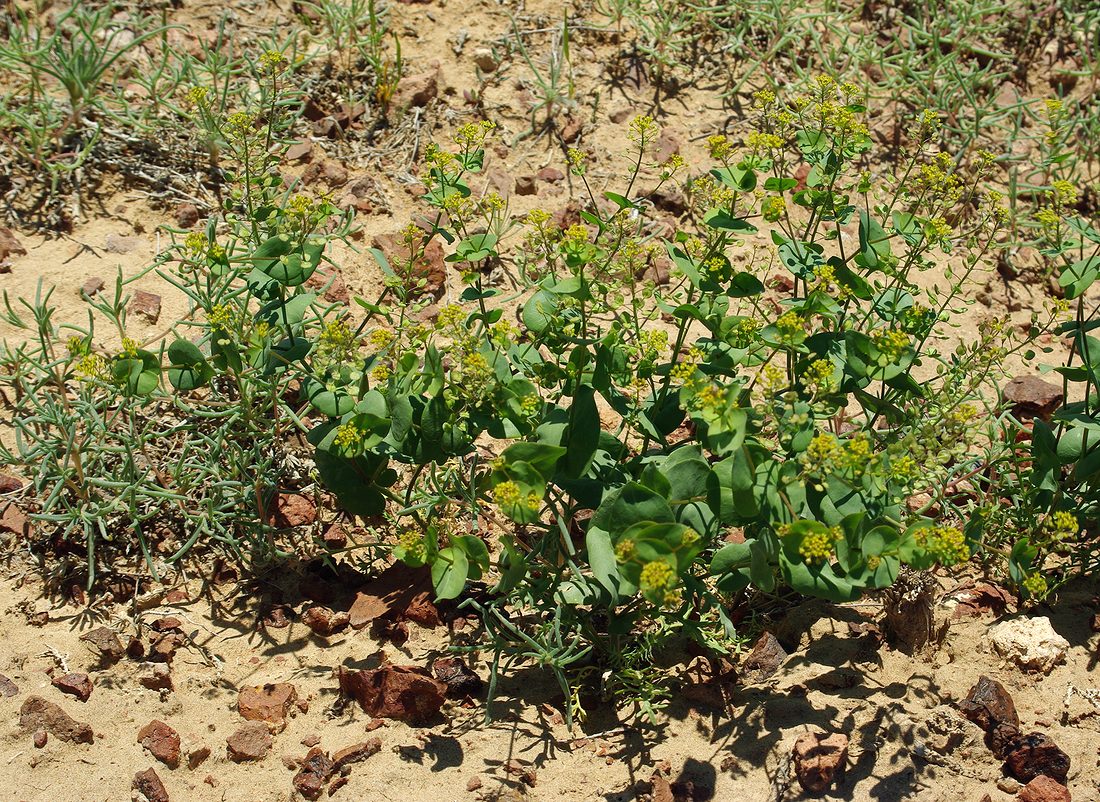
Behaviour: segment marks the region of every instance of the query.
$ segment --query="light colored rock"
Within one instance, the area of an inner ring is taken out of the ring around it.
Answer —
[[[1047,617],[1021,618],[1002,622],[990,628],[989,635],[994,649],[1002,656],[1013,661],[1022,670],[1049,673],[1055,665],[1063,661],[1069,646],[1068,641],[1056,632]]]

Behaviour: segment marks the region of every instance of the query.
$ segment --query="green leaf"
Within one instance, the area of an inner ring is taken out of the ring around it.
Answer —
[[[889,238],[882,226],[870,216],[865,208],[860,213],[859,235],[860,249],[859,257],[863,267],[870,269],[876,269],[880,267],[881,257],[890,255],[890,247]]]
[[[594,580],[610,594],[613,603],[618,603],[620,589],[623,583],[618,567],[610,535],[606,530],[594,525],[590,525],[585,536],[588,560]]]
[[[1058,282],[1066,291],[1066,297],[1070,299],[1077,297],[1086,291],[1095,281],[1100,274],[1100,255],[1095,255],[1077,262],[1063,270],[1058,278]]]
[[[714,554],[711,560],[709,568],[712,575],[720,575],[736,569],[748,566],[751,560],[751,546],[749,542],[731,543],[725,545]]]
[[[438,600],[453,599],[460,595],[465,586],[469,573],[470,566],[467,554],[460,548],[452,546],[440,550],[432,564],[431,573]]]
[[[187,392],[203,386],[213,377],[214,372],[199,348],[189,341],[178,339],[171,344],[167,350],[168,359],[171,364],[167,372],[169,380],[173,387],[180,391]]]
[[[736,218],[723,209],[715,208],[709,210],[704,217],[704,223],[709,226],[716,229],[738,232],[749,233],[757,232],[758,228],[742,218]]]
[[[558,462],[566,453],[567,449],[563,447],[546,443],[532,442],[517,442],[505,449],[501,455],[506,465],[517,462],[522,462],[528,464],[537,472],[544,482],[553,477]]]
[[[666,499],[652,490],[636,482],[630,482],[608,493],[591,520],[591,526],[601,529],[613,534],[621,533],[636,523],[643,521],[664,522],[674,522],[674,515]]]
[[[590,385],[580,385],[577,389],[572,403],[569,409],[569,421],[562,438],[565,453],[557,468],[564,477],[572,479],[580,478],[587,472],[592,463],[599,444],[600,424],[599,414],[595,401],[595,391]]]

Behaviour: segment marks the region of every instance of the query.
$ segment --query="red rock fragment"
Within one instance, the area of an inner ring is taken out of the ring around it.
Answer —
[[[387,665],[374,670],[349,670],[341,667],[338,673],[340,690],[343,694],[355,698],[369,715],[406,721],[415,724],[422,723],[436,714],[442,707],[447,689],[446,685],[430,676],[424,669],[413,666],[399,666]]]
[[[1017,798],[1018,802],[1072,802],[1070,792],[1065,786],[1048,776],[1041,775],[1028,782],[1020,792]]]
[[[281,528],[287,528],[311,525],[317,518],[317,509],[312,500],[302,494],[282,493],[277,497],[274,513],[274,523]]]
[[[177,223],[181,228],[188,229],[193,227],[199,222],[200,216],[198,208],[192,203],[186,202],[182,202],[177,205],[175,213]]]
[[[31,696],[25,700],[20,710],[20,725],[23,730],[29,732],[44,730],[63,741],[89,744],[93,743],[93,731],[89,724],[76,721],[57,705],[37,696]]]
[[[162,663],[154,663],[152,666],[151,674],[140,677],[139,682],[146,688],[152,690],[174,690],[174,684],[171,675],[169,665]]]
[[[178,767],[180,759],[180,748],[181,744],[179,735],[172,727],[158,720],[153,720],[140,729],[137,738],[138,742],[158,760],[171,768]]]
[[[1063,392],[1061,386],[1043,380],[1034,375],[1022,375],[1011,380],[1005,387],[1002,394],[1005,402],[1011,406],[1012,413],[1018,418],[1025,419],[1037,417],[1044,420],[1049,420],[1054,411],[1063,403]]]
[[[319,605],[315,605],[306,609],[302,615],[302,620],[312,631],[318,635],[326,637],[339,632],[347,627],[350,619],[348,613],[334,611],[330,608]]]
[[[162,781],[153,769],[149,768],[143,772],[136,773],[132,783],[133,790],[142,795],[149,802],[169,802],[169,796]]]
[[[334,763],[325,752],[318,747],[313,747],[307,754],[301,763],[301,767],[293,781],[294,788],[306,799],[315,800],[321,796],[325,784],[334,771]]]
[[[138,289],[134,294],[129,308],[131,312],[143,318],[150,324],[154,324],[158,321],[161,310],[161,297],[157,294]]]
[[[273,743],[273,739],[267,725],[261,721],[249,721],[234,732],[226,741],[228,758],[237,763],[262,760],[269,752]]]
[[[1047,735],[1036,732],[1019,736],[1008,743],[1006,749],[1006,769],[1017,779],[1025,783],[1043,775],[1050,777],[1061,783],[1065,783],[1070,767],[1070,757]]]
[[[181,630],[183,623],[179,618],[172,616],[166,616],[153,621],[151,627],[155,632],[177,631]]]
[[[93,298],[105,288],[105,282],[102,278],[96,277],[86,279],[81,288],[80,293],[83,297],[90,299]]]
[[[779,642],[771,632],[764,632],[756,642],[752,650],[740,667],[740,672],[745,682],[750,683],[762,681],[774,675],[788,656]]]
[[[835,783],[841,780],[847,763],[849,738],[843,734],[805,733],[798,738],[795,744],[793,754],[796,777],[800,785],[807,791],[814,793],[821,793]]]
[[[338,771],[345,766],[362,761],[381,751],[382,744],[380,738],[372,738],[370,740],[349,746],[336,752],[332,758],[334,769]]]
[[[90,698],[93,688],[92,682],[86,673],[78,672],[71,672],[55,678],[52,681],[53,686],[65,693],[75,696],[82,702],[86,702]]]
[[[285,727],[285,721],[291,707],[298,697],[295,687],[287,682],[242,688],[238,693],[238,711],[242,718],[251,721],[262,721],[274,725],[279,731]]]
[[[372,246],[382,251],[386,256],[393,270],[399,275],[409,274],[415,285],[412,289],[414,295],[429,295],[438,299],[443,295],[446,289],[446,270],[445,255],[439,242],[434,239],[421,249],[422,242],[415,242],[412,250],[395,234],[384,234],[373,237]]]

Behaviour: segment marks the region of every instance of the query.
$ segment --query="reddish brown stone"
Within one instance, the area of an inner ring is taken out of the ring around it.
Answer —
[[[166,616],[153,621],[151,627],[155,632],[177,631],[181,630],[183,623],[179,618],[172,616]]]
[[[80,636],[79,640],[90,648],[94,653],[98,655],[101,662],[108,664],[116,662],[124,656],[125,650],[116,632],[111,628],[104,626],[89,631]]]
[[[169,796],[162,782],[154,769],[150,768],[142,772],[137,773],[134,777],[132,785],[133,790],[142,795],[150,802],[169,802]]]
[[[421,605],[425,600],[429,603],[432,589],[430,572],[426,568],[414,569],[397,562],[364,587],[357,595],[349,611],[351,627],[360,629],[380,617],[401,618],[411,607]]]
[[[0,494],[5,494],[15,492],[22,488],[23,482],[17,478],[0,472]]]
[[[772,633],[766,632],[759,638],[741,666],[741,675],[746,683],[759,682],[771,677],[788,657],[786,652]]]
[[[334,611],[327,607],[316,605],[306,609],[302,616],[302,621],[315,633],[321,636],[328,636],[341,631],[347,627],[350,619],[348,613]]]
[[[447,686],[447,696],[452,699],[479,698],[484,688],[484,682],[477,674],[470,670],[462,659],[457,657],[438,658],[432,665],[432,670],[436,678]]]
[[[158,760],[171,768],[178,767],[180,759],[180,738],[178,734],[172,727],[158,720],[152,720],[138,732],[137,741]]]
[[[539,170],[536,175],[539,180],[550,183],[557,183],[563,181],[566,175],[559,169],[552,167],[546,167]]]
[[[372,756],[381,750],[382,744],[380,738],[373,738],[367,741],[352,745],[340,750],[333,755],[334,770],[340,770],[346,765],[359,762]]]
[[[1038,732],[1019,736],[1006,746],[1006,769],[1021,782],[1027,782],[1043,775],[1050,777],[1061,783],[1066,782],[1071,762],[1069,756],[1055,744],[1053,740],[1044,734]]]
[[[48,733],[42,729],[34,731],[33,740],[34,747],[39,749],[43,748],[47,745],[48,739]]]
[[[1027,783],[1019,793],[1017,802],[1072,802],[1071,795],[1067,787],[1046,775],[1040,775]]]
[[[329,786],[328,791],[328,795],[330,798],[334,796],[337,791],[349,783],[349,777],[341,775],[336,777]]]
[[[340,690],[344,694],[355,698],[369,715],[385,718],[397,719],[416,724],[424,722],[438,713],[444,701],[448,686],[429,676],[424,669],[413,666],[398,666],[388,665],[374,670],[349,670],[341,667],[338,673]]]
[[[75,696],[82,702],[86,702],[90,698],[93,688],[92,682],[86,673],[78,672],[72,672],[52,679],[53,686],[65,693]]]
[[[1012,379],[1003,390],[1004,401],[1011,406],[1012,413],[1017,417],[1022,419],[1039,417],[1044,420],[1049,420],[1054,411],[1062,404],[1063,398],[1062,387],[1045,381],[1034,375],[1023,375]]]
[[[261,721],[249,721],[238,729],[226,740],[228,758],[236,763],[262,760],[269,752],[273,743],[273,739],[267,725]]]
[[[309,161],[313,150],[313,143],[307,140],[290,146],[286,152],[286,158],[290,161]]]
[[[515,183],[515,191],[518,196],[529,196],[537,194],[537,182],[535,176],[526,175],[517,177]]]
[[[200,214],[198,209],[193,203],[183,202],[177,205],[175,212],[177,224],[182,228],[187,229],[191,228],[199,222]]]
[[[57,705],[37,696],[31,696],[25,700],[20,710],[20,726],[25,731],[31,732],[43,729],[63,741],[92,744],[93,740],[93,731],[89,724],[76,721]]]
[[[274,523],[281,528],[287,528],[311,525],[317,518],[317,509],[312,500],[302,494],[281,493],[277,498],[274,513]]]
[[[1018,730],[1020,721],[1012,699],[1001,683],[982,675],[959,705],[960,712],[968,719],[977,725],[989,735],[996,727],[1005,725]]]
[[[305,799],[314,800],[319,798],[324,789],[324,785],[335,770],[334,763],[325,752],[318,747],[313,747],[301,762],[301,767],[293,782],[295,788]]]
[[[210,757],[211,753],[210,747],[205,745],[201,745],[189,750],[187,760],[189,770],[195,770]]]
[[[267,629],[281,629],[289,626],[294,615],[292,608],[284,604],[274,606],[263,615],[263,626]]]
[[[238,701],[238,711],[242,718],[251,721],[262,721],[274,725],[279,731],[285,727],[285,721],[291,707],[298,697],[295,687],[287,682],[242,688],[239,692]]]
[[[842,779],[848,756],[848,737],[839,733],[828,735],[821,733],[805,733],[798,738],[794,747],[793,759],[797,780],[804,789],[812,793],[821,793],[835,783]]]
[[[154,324],[158,321],[161,310],[161,297],[156,294],[142,290],[138,290],[134,292],[129,309],[133,313],[143,318],[150,324]]]

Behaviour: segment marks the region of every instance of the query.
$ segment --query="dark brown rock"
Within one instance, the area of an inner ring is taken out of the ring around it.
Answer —
[[[104,626],[89,631],[80,636],[80,641],[88,646],[99,658],[101,663],[108,664],[113,664],[123,657],[125,653],[125,649],[116,632],[111,628]]]
[[[1016,779],[1026,783],[1042,775],[1050,777],[1062,783],[1066,781],[1070,767],[1070,758],[1063,750],[1059,748],[1049,736],[1037,732],[1019,736],[1006,746],[1006,768]]]
[[[150,662],[171,663],[177,650],[185,643],[185,639],[180,633],[170,632],[161,633],[153,639],[147,656]]]
[[[423,723],[438,713],[443,704],[448,689],[445,684],[433,678],[421,667],[387,665],[373,670],[349,670],[342,667],[338,671],[339,685],[342,693],[357,700],[366,713],[373,716],[396,719],[415,724]]]
[[[177,223],[181,228],[188,229],[193,227],[199,222],[200,216],[198,208],[193,203],[183,202],[176,206],[175,214]]]
[[[249,721],[234,732],[226,741],[228,758],[237,763],[262,760],[270,751],[273,741],[272,735],[266,723],[259,721]]]
[[[1032,375],[1023,375],[1012,379],[1003,390],[1004,401],[1011,406],[1013,414],[1019,418],[1031,418],[1038,417],[1044,420],[1049,420],[1054,411],[1062,404],[1063,398],[1062,387],[1046,381]]]
[[[327,607],[316,605],[308,608],[302,613],[302,621],[315,633],[321,636],[328,636],[346,629],[350,619],[347,612],[337,612]]]
[[[93,730],[89,724],[77,721],[71,717],[60,707],[38,696],[31,696],[25,700],[20,710],[20,726],[25,731],[32,732],[38,730],[44,730],[63,741],[89,744],[93,743]]]
[[[183,623],[179,618],[172,616],[167,616],[154,620],[150,625],[153,630],[157,632],[176,631],[181,630]]]
[[[195,770],[210,757],[211,753],[210,747],[205,745],[201,745],[189,750],[187,758],[188,768],[191,770]]]
[[[131,313],[135,314],[144,319],[150,324],[154,324],[158,321],[161,310],[161,297],[157,294],[141,290],[136,290],[132,298],[129,309]]]
[[[455,657],[448,657],[435,660],[431,668],[435,677],[447,686],[447,697],[454,699],[479,698],[484,688],[484,682],[478,675],[469,668],[461,658]]]
[[[17,478],[6,474],[0,473],[0,494],[12,493],[20,490],[23,486],[23,482]]]
[[[144,796],[148,802],[169,802],[169,796],[162,781],[153,769],[149,768],[143,772],[137,773],[134,777],[132,785],[133,790]]]
[[[538,180],[550,183],[557,183],[563,181],[566,175],[559,169],[552,167],[546,167],[539,170],[536,175],[537,175]]]
[[[263,626],[267,629],[280,629],[288,627],[295,616],[292,608],[284,604],[280,604],[274,606],[265,613],[263,617]]]
[[[1012,699],[1001,683],[982,675],[959,705],[960,712],[969,720],[976,724],[986,733],[990,733],[999,725],[1005,725],[1018,730],[1020,721]]]
[[[828,735],[821,733],[805,733],[798,738],[794,746],[793,759],[797,780],[804,789],[812,793],[820,793],[842,779],[848,756],[849,737],[839,733]]]
[[[311,156],[313,148],[313,143],[307,140],[290,146],[286,152],[286,158],[290,161],[298,162],[299,161],[308,161]]]
[[[370,740],[352,745],[340,750],[333,755],[334,770],[341,770],[344,766],[362,761],[381,751],[382,744],[380,738],[372,738]]]
[[[537,183],[535,176],[526,175],[517,177],[515,181],[515,191],[518,196],[529,196],[537,194]]]
[[[138,732],[137,741],[158,760],[171,768],[178,767],[180,759],[180,748],[181,744],[179,735],[172,727],[158,720],[152,720]]]
[[[11,679],[0,673],[0,697],[9,698],[16,696],[19,692],[19,688]]]
[[[53,686],[63,692],[77,697],[80,701],[85,702],[90,698],[93,688],[92,682],[86,673],[78,672],[71,672],[55,678],[52,681]]]
[[[298,697],[295,687],[287,682],[242,688],[238,693],[238,711],[242,718],[251,721],[262,721],[274,725],[278,730],[282,730],[291,707]]]
[[[788,657],[786,652],[772,633],[766,631],[757,641],[750,653],[742,664],[740,674],[747,683],[759,682],[771,677]]]
[[[301,767],[293,782],[294,787],[305,799],[314,800],[319,798],[324,789],[324,785],[335,770],[334,763],[320,747],[313,747],[301,762]]]
[[[1017,802],[1072,802],[1071,794],[1065,786],[1048,776],[1040,775],[1026,784],[1019,794]]]
[[[678,217],[687,210],[687,198],[679,188],[673,185],[665,185],[657,189],[650,195],[650,199],[656,208],[669,213]]]

